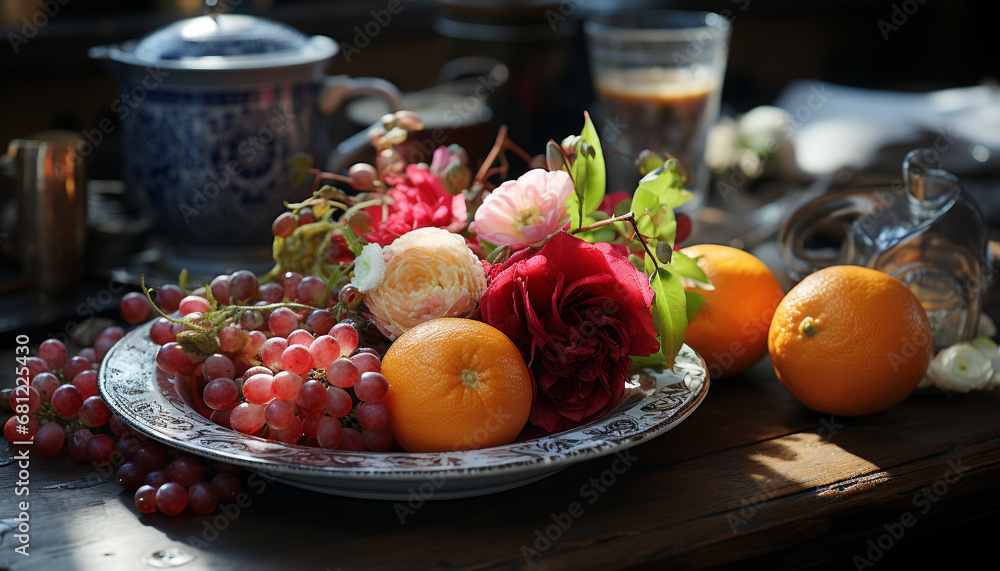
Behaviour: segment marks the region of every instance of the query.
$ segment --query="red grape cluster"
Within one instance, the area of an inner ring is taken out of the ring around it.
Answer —
[[[359,332],[349,320],[339,321],[334,306],[356,306],[356,293],[348,286],[331,295],[322,279],[288,272],[277,281],[260,284],[251,272],[242,271],[213,279],[202,295],[192,294],[168,304],[162,287],[157,293],[157,306],[165,312],[177,310],[178,319],[159,318],[150,328],[150,339],[160,345],[155,360],[160,372],[173,378],[176,387],[193,387],[190,393],[198,396],[194,406],[214,422],[248,435],[257,435],[285,443],[313,445],[329,449],[387,451],[393,446],[388,409],[382,402],[388,391],[377,350],[359,346]],[[220,306],[238,306],[239,311],[227,313],[223,321],[216,318]],[[201,329],[192,329],[183,323],[195,324]],[[195,342],[192,334],[201,336]]]
[[[158,512],[168,515],[176,515],[188,508],[199,514],[213,513],[219,503],[235,502],[241,490],[240,480],[234,474],[240,468],[218,463],[211,479],[203,463],[195,457],[184,455],[176,455],[168,461],[170,450],[151,440],[142,441],[130,432],[123,432],[118,442],[118,453],[123,461],[117,472],[117,480],[123,488],[135,491],[134,502],[139,512],[146,514]]]
[[[105,329],[97,337],[93,347],[83,349],[70,359],[64,343],[56,339],[49,339],[41,343],[36,356],[18,357],[18,376],[28,383],[0,390],[0,408],[6,408],[15,413],[4,424],[4,436],[8,442],[32,442],[34,451],[43,456],[56,455],[68,441],[73,458],[82,462],[91,462],[97,466],[104,466],[111,462],[114,454],[114,440],[106,434],[99,434],[104,438],[93,438],[93,432],[104,428],[112,418],[112,413],[98,394],[96,370],[107,352],[125,333],[121,327],[113,326]]]

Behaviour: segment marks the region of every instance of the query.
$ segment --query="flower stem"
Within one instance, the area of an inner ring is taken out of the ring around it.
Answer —
[[[480,182],[484,182],[491,166],[505,146],[506,136],[508,129],[506,125],[500,125],[496,139],[494,144],[486,158],[482,164],[474,179]]]
[[[656,256],[650,250],[644,236],[639,232],[633,211],[627,213],[590,224],[586,226],[571,230],[570,234],[576,234],[582,232],[599,228],[618,222],[628,222],[632,225],[635,235],[639,240],[643,247],[647,256],[651,258],[655,267],[658,269],[659,265]]]

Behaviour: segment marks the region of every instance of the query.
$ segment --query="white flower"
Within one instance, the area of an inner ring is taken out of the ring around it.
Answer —
[[[385,275],[385,264],[383,256],[382,248],[377,242],[363,246],[361,254],[355,259],[354,275],[351,280],[351,284],[353,285],[363,294],[375,289],[382,283]]]
[[[990,382],[993,375],[993,365],[991,359],[969,342],[965,342],[954,345],[943,350],[932,361],[928,370],[928,375],[935,386],[944,390],[959,392],[965,392],[984,389]]]
[[[970,342],[975,347],[992,362],[993,374],[989,382],[984,388],[992,390],[993,388],[1000,387],[1000,348],[997,344],[987,337],[977,337]]]

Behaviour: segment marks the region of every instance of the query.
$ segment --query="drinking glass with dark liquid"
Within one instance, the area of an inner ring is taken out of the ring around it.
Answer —
[[[718,14],[675,10],[648,10],[644,11],[609,13],[593,17],[584,25],[596,91],[602,105],[603,123],[609,128],[599,130],[610,153],[608,158],[609,190],[632,190],[639,178],[633,160],[644,149],[668,153],[680,161],[693,176],[687,186],[695,196],[684,208],[688,210],[696,209],[706,202],[710,176],[704,161],[705,141],[708,129],[718,118],[721,88],[728,54],[729,22]]]

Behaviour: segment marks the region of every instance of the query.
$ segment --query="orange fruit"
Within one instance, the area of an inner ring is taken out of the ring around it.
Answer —
[[[511,443],[527,423],[533,397],[533,383],[521,354],[512,342],[499,329],[475,320],[455,318],[440,318],[425,322],[409,330],[394,341],[382,360],[382,372],[390,386],[384,402],[390,411],[390,429],[396,441],[408,452],[432,452],[483,448]]]
[[[785,294],[781,284],[765,264],[751,254],[732,247],[710,244],[701,244],[683,248],[680,252],[697,259],[698,265],[707,275],[714,286],[713,290],[685,286],[685,291],[696,292],[705,298],[703,305],[687,327],[684,341],[704,358],[711,378],[737,375],[758,362],[767,352],[767,333],[774,311]]]
[[[792,395],[807,407],[821,413],[850,416],[865,415],[881,411],[900,402],[914,390],[925,374],[932,355],[932,331],[926,312],[915,295],[900,280],[876,270],[855,266],[833,266],[811,274],[789,291],[774,315],[768,337],[768,346],[777,378]]]

